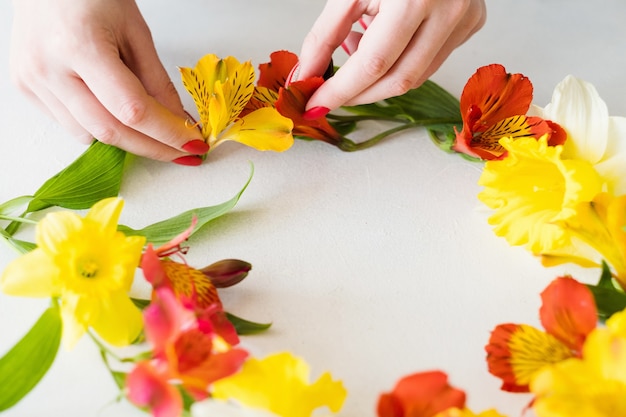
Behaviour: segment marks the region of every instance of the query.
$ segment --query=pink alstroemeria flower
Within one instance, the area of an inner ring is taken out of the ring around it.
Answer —
[[[182,412],[182,398],[177,389],[173,391],[166,387],[179,385],[195,399],[200,401],[208,396],[209,387],[213,382],[237,372],[248,355],[243,349],[231,348],[215,331],[210,321],[198,319],[193,311],[185,307],[176,297],[172,290],[164,286],[156,290],[154,300],[144,311],[145,332],[147,340],[153,347],[153,359],[138,363],[127,377],[127,395],[130,401],[140,406],[149,408],[155,417],[179,417]]]

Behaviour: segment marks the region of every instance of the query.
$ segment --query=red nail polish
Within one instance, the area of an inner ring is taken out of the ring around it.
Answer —
[[[302,117],[306,120],[313,120],[326,116],[330,111],[330,109],[326,107],[321,106],[317,106],[312,108],[311,108],[303,113]]]
[[[189,166],[199,166],[202,162],[202,158],[198,156],[192,155],[186,155],[188,156],[183,156],[172,160],[172,162],[180,165]]]
[[[342,42],[341,46],[344,51],[347,55],[351,55],[351,53],[345,42]]]
[[[290,85],[289,84],[298,80],[298,78],[300,66],[299,61],[292,69],[288,75],[285,81],[285,86],[286,88]]]
[[[196,155],[202,155],[207,153],[210,149],[209,145],[202,140],[196,139],[197,140],[192,140],[186,143],[182,147],[182,149],[189,153]]]
[[[362,18],[361,17],[358,21],[361,27],[365,30],[367,30],[368,26],[364,19]]]

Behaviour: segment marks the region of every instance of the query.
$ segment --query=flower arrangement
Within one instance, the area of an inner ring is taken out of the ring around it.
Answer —
[[[488,223],[512,245],[524,246],[546,266],[569,262],[600,271],[597,285],[585,285],[568,276],[557,277],[541,294],[540,320],[545,331],[524,324],[506,323],[496,326],[486,344],[486,366],[501,381],[503,391],[533,393],[529,408],[538,416],[626,416],[626,146],[626,118],[612,117],[592,85],[569,76],[556,87],[551,104],[542,109],[532,105],[532,83],[521,74],[509,74],[500,64],[481,67],[469,80],[459,101],[432,82],[384,102],[344,108],[345,112],[312,119],[304,113],[307,100],[325,80],[321,77],[291,82],[289,75],[298,58],[288,51],[277,51],[260,68],[260,78],[255,87],[252,64],[208,54],[193,68],[181,68],[181,76],[198,109],[198,125],[210,150],[231,139],[259,150],[286,151],[296,138],[323,141],[347,152],[368,148],[402,130],[425,127],[438,147],[476,161],[486,160],[479,184],[484,187],[478,198],[493,211]],[[0,387],[0,411],[10,409],[34,387],[52,365],[60,345],[70,350],[82,336],[91,338],[101,351],[103,361],[126,400],[157,417],[263,416],[308,417],[322,407],[338,414],[349,391],[328,372],[312,383],[305,360],[283,350],[258,359],[243,347],[239,338],[266,330],[271,324],[251,322],[228,313],[217,290],[240,283],[252,269],[249,263],[235,259],[222,260],[200,269],[190,266],[185,259],[187,238],[235,206],[248,183],[228,201],[217,206],[197,208],[138,230],[118,223],[124,202],[118,195],[126,154],[96,141],[79,159],[43,184],[32,196],[18,197],[0,205],[0,237],[22,254],[1,273],[0,290],[9,295],[51,298],[51,305],[25,336],[0,359]],[[378,417],[502,416],[495,409],[475,413],[466,407],[466,392],[449,384],[447,374],[439,370],[412,373],[399,379],[394,387],[379,396],[376,408]],[[347,137],[364,120],[380,120],[396,125],[364,141],[355,142]],[[148,299],[133,298],[128,294],[133,280],[144,280],[152,290]],[[35,225],[35,243],[18,239],[15,234],[24,225]],[[55,207],[39,221],[33,220],[28,214]],[[90,209],[82,218],[73,210]],[[130,353],[119,347],[135,347]]]

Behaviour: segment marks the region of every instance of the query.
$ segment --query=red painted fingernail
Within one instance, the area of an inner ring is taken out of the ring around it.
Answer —
[[[198,156],[192,155],[186,155],[188,156],[183,156],[172,160],[172,162],[180,165],[189,166],[199,166],[202,162],[202,158]]]
[[[362,18],[361,17],[358,21],[361,26],[364,30],[367,30],[368,26],[364,19]]]
[[[330,111],[330,109],[326,107],[320,106],[316,106],[304,112],[302,116],[305,120],[313,120],[326,116]]]
[[[351,52],[347,46],[345,42],[344,41],[341,45],[342,49],[344,50],[347,55],[351,55]]]
[[[288,87],[290,83],[297,81],[298,79],[299,72],[300,66],[299,61],[292,69],[288,75],[285,81],[285,87]]]
[[[197,140],[192,140],[186,143],[182,147],[182,149],[189,153],[196,155],[202,155],[207,153],[210,149],[209,145],[202,140],[196,139]]]

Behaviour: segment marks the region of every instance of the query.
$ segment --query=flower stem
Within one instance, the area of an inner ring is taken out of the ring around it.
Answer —
[[[419,126],[419,124],[411,123],[407,123],[385,131],[363,142],[356,143],[349,139],[345,138],[339,143],[338,147],[342,150],[347,152],[351,152],[366,149],[375,145],[387,137],[395,133],[412,128]]]
[[[0,220],[5,220],[15,222],[25,223],[34,225],[38,222],[33,220],[20,217],[10,216],[4,215],[0,215]]]

